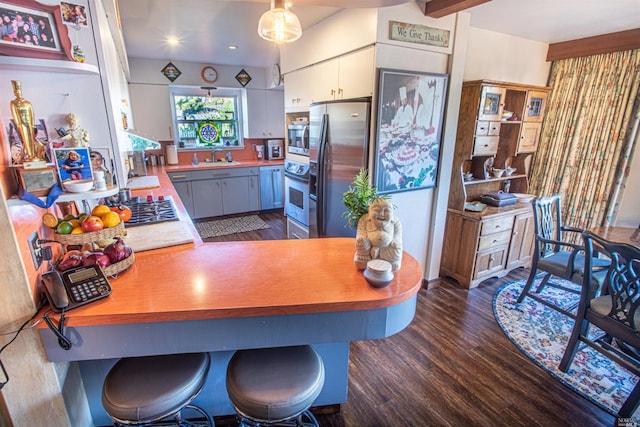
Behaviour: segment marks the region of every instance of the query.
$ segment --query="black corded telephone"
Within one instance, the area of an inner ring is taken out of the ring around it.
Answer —
[[[107,279],[100,268],[95,265],[79,267],[65,271],[61,273],[55,270],[50,271],[42,274],[42,281],[44,285],[45,293],[52,309],[57,312],[66,311],[108,296],[111,292],[111,287]]]

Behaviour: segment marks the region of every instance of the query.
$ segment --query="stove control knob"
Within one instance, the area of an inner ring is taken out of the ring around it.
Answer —
[[[159,195],[161,196],[158,196],[158,201],[162,201],[164,200],[164,196],[163,195]]]

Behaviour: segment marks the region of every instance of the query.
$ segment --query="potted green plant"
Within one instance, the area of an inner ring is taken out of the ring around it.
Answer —
[[[367,169],[361,169],[353,182],[353,186],[350,186],[348,190],[343,193],[342,199],[347,211],[343,213],[343,217],[347,220],[347,226],[353,228],[357,228],[358,222],[361,217],[368,212],[369,205],[375,200],[380,199],[389,199],[389,195],[379,195],[376,187],[369,184],[369,178]]]

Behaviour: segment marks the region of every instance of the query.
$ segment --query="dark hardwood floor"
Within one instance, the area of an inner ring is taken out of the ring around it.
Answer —
[[[501,279],[489,279],[473,290],[463,289],[448,279],[438,279],[419,292],[416,316],[411,325],[396,335],[380,340],[355,342],[351,343],[348,401],[341,405],[340,413],[317,416],[322,427],[470,426],[614,426],[615,418],[561,384],[536,365],[511,343],[495,321],[492,309],[492,295],[504,283],[527,276],[528,270],[520,269]],[[286,222],[282,215],[270,213],[261,217],[271,225],[271,229],[229,236],[225,240],[279,239],[286,237]]]

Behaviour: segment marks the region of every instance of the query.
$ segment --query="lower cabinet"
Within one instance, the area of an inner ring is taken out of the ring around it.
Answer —
[[[483,281],[491,277],[502,277],[515,268],[529,265],[533,249],[533,213],[529,204],[519,204],[508,208],[488,208],[487,213],[476,213],[449,209],[447,218],[440,274],[454,279],[460,284],[472,289]]]
[[[168,175],[181,201],[190,217],[194,219],[194,211],[193,196],[191,184],[191,172],[170,172]]]
[[[183,182],[181,176],[185,173],[170,173],[169,175],[175,188],[192,218],[196,219],[254,211],[260,210],[259,167],[249,168],[211,169],[205,170],[193,171],[188,174],[189,182]],[[185,197],[191,207],[191,211],[185,202]]]
[[[284,208],[284,166],[264,166],[260,168],[260,192],[261,210]]]

